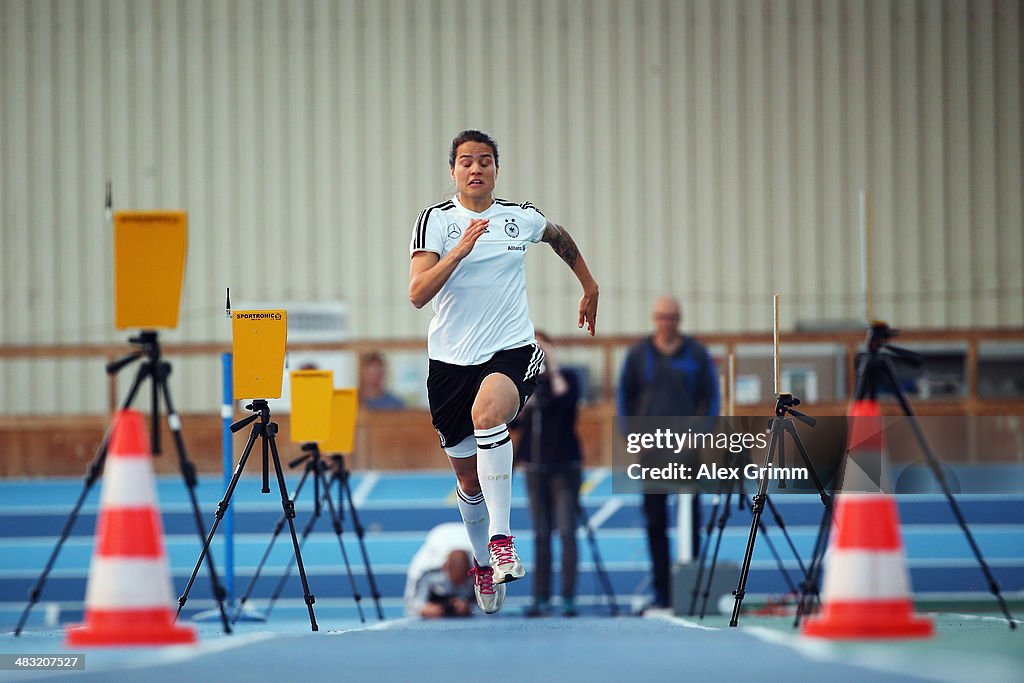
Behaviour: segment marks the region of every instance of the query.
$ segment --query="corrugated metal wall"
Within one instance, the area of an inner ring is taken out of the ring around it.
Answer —
[[[1024,325],[1021,104],[1021,3],[1015,0],[826,2],[811,0],[484,1],[1,0],[0,5],[0,201],[3,297],[0,301],[0,344],[113,341],[111,237],[101,218],[104,182],[111,178],[117,208],[186,208],[190,215],[190,245],[180,328],[164,340],[223,340],[230,334],[222,312],[224,286],[245,299],[340,300],[350,303],[355,336],[422,337],[430,315],[406,303],[408,237],[418,209],[452,190],[446,162],[448,140],[463,126],[488,128],[501,144],[500,195],[531,200],[574,234],[602,286],[601,332],[630,333],[646,330],[650,301],[662,291],[681,295],[691,329],[728,331],[769,328],[771,292],[780,291],[785,328],[801,320],[858,318],[861,310],[857,193],[867,187],[872,197],[877,314],[905,326]],[[84,412],[106,401],[98,362],[0,364],[2,412]],[[574,329],[577,286],[558,258],[539,248],[530,260],[532,309],[537,323],[558,334]],[[184,410],[217,405],[217,372],[212,361],[184,364]]]

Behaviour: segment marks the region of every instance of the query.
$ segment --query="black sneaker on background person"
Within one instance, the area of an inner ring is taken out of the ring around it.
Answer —
[[[548,616],[550,612],[550,603],[546,600],[534,600],[524,611],[524,616],[532,618]]]

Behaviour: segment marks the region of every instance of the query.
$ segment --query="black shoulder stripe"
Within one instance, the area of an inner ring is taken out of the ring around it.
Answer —
[[[416,223],[413,250],[426,249],[426,230],[430,213],[433,209],[446,210],[454,207],[454,204],[450,199],[428,207],[422,211]]]
[[[424,249],[424,239],[423,230],[425,223],[425,217],[429,210],[430,209],[424,209],[420,214],[416,222],[414,232],[414,241],[413,246],[414,250]]]
[[[496,198],[494,202],[502,206],[513,207],[518,207],[524,209],[532,209],[544,217],[544,215],[533,203],[528,201],[526,202],[519,203],[503,199]]]

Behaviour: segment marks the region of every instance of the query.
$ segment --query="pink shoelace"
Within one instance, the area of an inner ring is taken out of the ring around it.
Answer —
[[[509,536],[503,539],[497,539],[488,543],[488,548],[492,556],[497,559],[498,564],[513,563],[516,559],[516,554],[514,546],[512,542],[514,536]]]
[[[481,594],[490,595],[494,595],[495,591],[493,579],[493,569],[490,567],[483,567],[475,566],[469,570],[468,575],[473,576],[475,584],[478,587]]]

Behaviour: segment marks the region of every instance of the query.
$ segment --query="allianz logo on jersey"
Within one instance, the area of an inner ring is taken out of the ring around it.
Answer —
[[[520,251],[525,252],[527,247],[524,243],[523,245],[508,245],[508,251]]]

